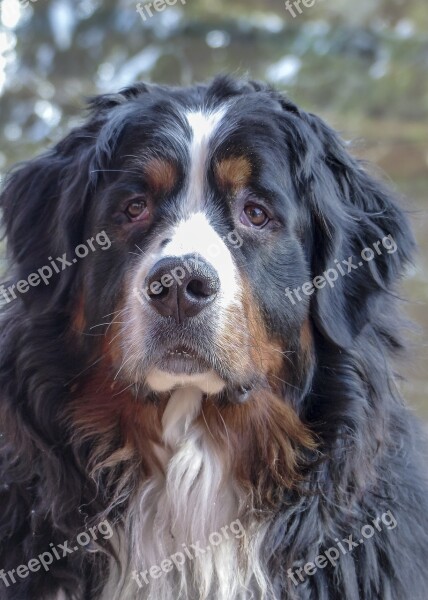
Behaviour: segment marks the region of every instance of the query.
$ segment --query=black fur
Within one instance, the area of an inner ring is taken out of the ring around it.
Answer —
[[[175,142],[157,128],[189,106],[214,106],[230,99],[230,138],[217,144],[219,153],[252,145],[257,189],[271,191],[284,224],[281,235],[273,232],[264,246],[253,240],[242,246],[241,256],[269,328],[285,341],[308,312],[314,334],[314,354],[310,367],[294,364],[293,387],[284,386],[284,398],[291,398],[303,420],[318,437],[322,459],[307,473],[306,494],[287,491],[266,538],[265,559],[280,600],[425,600],[427,592],[428,490],[420,426],[401,400],[391,362],[402,350],[395,286],[411,260],[415,246],[406,216],[392,197],[392,193],[366,171],[363,165],[349,155],[342,141],[322,120],[299,109],[290,101],[264,85],[219,78],[210,84],[181,90],[140,84],[119,93],[94,99],[88,121],[45,154],[18,167],[9,175],[0,199],[11,266],[6,286],[17,282],[48,263],[48,257],[61,256],[104,228],[116,242],[107,253],[97,252],[52,278],[49,285],[35,287],[4,307],[1,324],[0,409],[1,420],[0,567],[9,571],[92,525],[99,522],[110,501],[108,488],[96,488],[87,471],[84,452],[75,448],[64,416],[74,382],[90,367],[99,338],[73,334],[71,318],[84,282],[86,291],[85,308],[89,323],[98,323],[115,308],[133,244],[142,243],[137,234],[127,246],[119,238],[120,223],[109,206],[115,203],[114,189],[127,154],[148,140],[161,148]],[[106,576],[107,555],[80,551],[52,564],[48,574],[41,570],[6,588],[0,579],[0,600],[48,600],[61,587],[72,600],[96,599]],[[382,255],[313,295],[310,299],[293,307],[282,292],[321,274],[338,260],[354,256],[389,234],[396,241],[397,252]],[[339,560],[335,569],[328,565],[295,587],[287,572],[306,563],[351,534],[359,541],[361,527],[390,509],[398,527],[379,532]],[[177,147],[178,162],[184,169],[187,159]],[[119,520],[122,508],[116,508],[109,518]],[[242,124],[233,134],[233,122]]]

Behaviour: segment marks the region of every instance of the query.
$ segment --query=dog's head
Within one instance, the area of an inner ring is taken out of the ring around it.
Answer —
[[[403,268],[412,246],[406,221],[389,196],[347,152],[343,143],[320,119],[301,110],[268,87],[221,78],[208,85],[184,89],[138,85],[115,95],[99,97],[92,102],[91,117],[47,154],[26,164],[11,176],[2,197],[9,246],[16,269],[15,282],[39,273],[19,296],[30,311],[60,310],[70,316],[74,330],[94,336],[84,338],[87,345],[100,347],[100,333],[107,332],[107,348],[120,379],[159,393],[184,384],[200,387],[206,394],[220,394],[230,402],[243,402],[254,388],[280,388],[296,401],[308,392],[315,360],[314,337],[336,347],[351,347],[363,328],[379,316],[379,302]],[[360,252],[367,247],[367,261]]]

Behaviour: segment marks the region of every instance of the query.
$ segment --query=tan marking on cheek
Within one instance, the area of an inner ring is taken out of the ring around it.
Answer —
[[[252,170],[251,164],[248,158],[243,156],[239,157],[231,157],[220,161],[215,168],[216,179],[219,187],[224,190],[230,190],[235,193],[240,189],[245,188],[248,184],[251,176]]]
[[[73,311],[71,322],[71,326],[74,331],[79,333],[83,333],[86,328],[85,310],[84,303],[84,295],[85,294],[81,293],[76,303],[74,313]]]
[[[280,342],[268,333],[262,317],[250,289],[249,283],[241,276],[242,286],[239,303],[227,309],[223,327],[220,331],[216,343],[218,350],[218,357],[220,361],[227,364],[231,372],[235,373],[238,380],[243,381],[251,380],[256,373],[267,377],[274,389],[282,382],[278,378],[283,369],[284,356]]]
[[[129,328],[131,318],[128,306],[130,301],[134,299],[129,297],[134,294],[131,276],[125,278],[125,282],[122,290],[120,294],[120,298],[117,302],[113,312],[102,320],[106,323],[105,335],[102,346],[102,355],[110,358],[111,365],[117,365],[118,369],[123,359],[123,354],[124,350],[121,344],[124,337],[128,340],[128,335],[132,333],[136,333],[137,327]],[[126,333],[123,331],[126,327]],[[137,303],[138,301],[135,297]]]
[[[300,346],[303,354],[307,356],[312,354],[313,348],[313,339],[311,325],[309,319],[306,319],[301,329],[300,334]]]
[[[178,179],[178,174],[176,166],[169,161],[154,157],[148,160],[144,167],[144,174],[151,189],[156,194],[165,194],[171,192],[177,183]]]
[[[281,345],[267,330],[256,301],[251,292],[248,282],[244,281],[243,300],[244,313],[247,315],[247,319],[250,342],[250,355],[252,362],[266,375],[272,375],[279,374],[283,367],[284,357]]]
[[[310,382],[310,378],[314,375],[315,358],[314,343],[311,323],[309,318],[307,318],[302,325],[300,331],[300,335],[298,347],[296,352],[293,356],[293,362],[295,366],[294,375],[294,379],[289,374],[290,380],[294,386],[296,391],[301,390],[303,391],[307,389]]]

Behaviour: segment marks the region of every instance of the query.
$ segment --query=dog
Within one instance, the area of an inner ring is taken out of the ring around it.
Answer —
[[[183,88],[141,83],[91,100],[86,121],[44,154],[11,170],[0,197],[10,268],[2,288],[0,393],[1,423],[0,599],[5,600],[424,600],[427,588],[428,496],[423,429],[402,400],[393,364],[404,350],[397,284],[412,261],[416,246],[408,218],[391,191],[348,152],[346,144],[327,124],[266,84],[221,76],[206,84]]]

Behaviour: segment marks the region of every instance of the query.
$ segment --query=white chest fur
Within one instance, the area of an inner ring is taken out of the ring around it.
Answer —
[[[202,392],[194,388],[179,388],[172,394],[162,418],[164,446],[156,448],[157,455],[164,466],[164,473],[159,473],[144,483],[135,495],[126,517],[120,551],[123,573],[120,584],[117,577],[117,568],[113,568],[101,600],[246,600],[254,596],[260,599],[267,597],[269,587],[259,561],[259,549],[266,526],[246,524],[245,531],[239,517],[247,512],[246,499],[230,475],[226,455],[221,457],[209,431],[194,422],[201,410]]]

